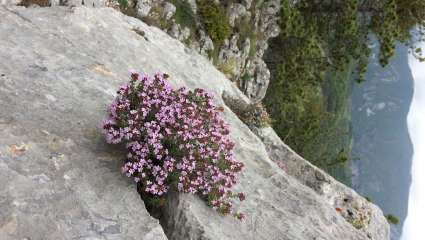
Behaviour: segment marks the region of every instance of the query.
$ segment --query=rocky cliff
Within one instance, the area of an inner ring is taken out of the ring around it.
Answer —
[[[270,128],[252,130],[242,123],[222,99],[223,93],[248,102],[244,94],[205,58],[157,28],[149,26],[135,18],[128,17],[110,8],[65,7],[35,8],[18,7],[10,5],[0,5],[0,178],[0,239],[179,239],[233,239],[302,240],[306,239],[339,240],[360,240],[365,239],[388,240],[389,228],[381,211],[356,193],[308,163],[287,147]],[[118,86],[127,80],[130,68],[149,73],[161,70],[168,73],[174,86],[202,87],[216,94],[218,104],[225,106],[225,118],[230,124],[232,137],[236,144],[236,157],[247,166],[236,188],[247,193],[247,200],[237,207],[248,215],[244,222],[216,214],[198,196],[170,193],[159,221],[150,216],[136,192],[135,185],[119,173],[124,149],[106,145],[99,130],[99,124]]]
[[[212,2],[208,0],[1,0],[6,2],[15,3],[26,6],[64,6],[111,7],[128,15],[142,20],[149,25],[158,27],[183,43],[188,47],[196,51],[207,58],[245,93],[245,95],[253,101],[259,102],[264,98],[270,79],[270,72],[262,57],[268,47],[269,39],[277,36],[280,31],[278,24],[280,13],[280,0],[255,1],[249,0],[238,1],[230,0],[216,0]]]
[[[201,0],[123,0],[118,8],[125,13],[141,19],[153,26],[157,26],[192,49],[209,59],[213,64],[231,80],[235,82],[244,94],[253,101],[259,101],[264,98],[270,79],[270,72],[263,58],[264,53],[268,47],[268,40],[278,35],[280,31],[278,24],[280,12],[280,0],[257,1],[247,0],[238,1],[228,0],[217,0],[213,1]],[[220,28],[212,27],[220,25]]]

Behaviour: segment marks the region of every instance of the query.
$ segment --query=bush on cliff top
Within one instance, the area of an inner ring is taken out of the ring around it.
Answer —
[[[241,220],[244,215],[233,210],[231,198],[237,198],[242,201],[246,196],[242,193],[233,193],[230,189],[237,181],[237,173],[242,170],[243,164],[235,159],[233,153],[234,143],[230,140],[228,127],[220,115],[223,109],[215,106],[213,102],[213,95],[201,89],[188,90],[183,87],[177,90],[173,89],[166,79],[167,75],[157,74],[152,78],[148,76],[133,73],[129,84],[119,87],[118,95],[109,108],[109,113],[103,124],[107,142],[115,144],[125,142],[128,151],[127,160],[121,170],[128,176],[133,178],[144,192],[156,200],[162,199],[172,186],[180,192],[198,194],[212,207],[223,214],[232,214]]]

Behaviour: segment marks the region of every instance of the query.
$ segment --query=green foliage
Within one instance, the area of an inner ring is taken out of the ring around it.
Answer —
[[[397,23],[398,21],[398,16],[396,12],[397,11],[396,0],[389,0],[382,3],[381,10],[374,14],[372,17],[371,27],[373,32],[377,35],[380,43],[380,62],[382,66],[386,66],[388,63],[390,58],[394,55],[395,51],[395,43],[398,38],[399,30]]]
[[[274,55],[268,65],[272,71],[272,78],[264,102],[274,122],[273,126],[280,137],[290,146],[308,160],[320,166],[335,176],[338,169],[346,170],[349,164],[352,141],[350,123],[351,119],[350,98],[352,80],[363,82],[371,53],[369,36],[374,33],[380,44],[380,62],[383,67],[389,62],[395,51],[395,43],[399,41],[411,46],[413,54],[421,60],[425,60],[422,55],[422,50],[414,45],[415,39],[424,41],[425,25],[425,0],[366,0],[320,1],[302,0],[296,1],[282,0],[280,28],[281,34],[271,47]],[[336,178],[348,183],[348,173]],[[416,35],[412,35],[411,30],[415,26],[420,27]]]
[[[395,45],[397,41],[402,42],[410,46],[414,52],[416,42],[424,40],[425,16],[425,1],[421,0],[349,0],[336,2],[334,1],[320,1],[320,2],[305,0],[301,0],[292,6],[287,3],[283,3],[284,9],[292,8],[295,13],[289,14],[290,17],[299,14],[306,20],[316,25],[320,30],[318,33],[321,38],[328,42],[333,39],[333,47],[329,48],[327,54],[334,66],[343,66],[352,58],[364,62],[371,52],[367,45],[368,41],[368,36],[371,32],[377,36],[380,44],[380,61],[382,66],[386,66],[395,52]],[[365,70],[364,64],[360,64],[358,70],[360,77]],[[417,27],[421,30],[414,36],[411,31],[413,27]],[[283,22],[289,18],[284,17]],[[422,59],[422,54],[418,58]]]
[[[398,24],[400,27],[400,37],[409,42],[410,34],[411,34],[409,30],[417,24],[424,25],[423,21],[425,20],[425,1],[421,0],[396,0],[397,9],[396,9],[398,17]]]
[[[191,29],[191,32],[195,32],[196,28],[195,14],[194,14],[190,5],[187,0],[171,0],[170,2],[174,5],[176,6],[176,11],[174,17],[175,21],[182,26]]]
[[[395,225],[399,224],[400,221],[399,218],[391,214],[389,214],[385,216],[388,222],[391,224]]]
[[[257,50],[257,41],[260,37],[258,33],[255,31],[253,31],[254,22],[254,18],[247,16],[245,16],[235,23],[235,31],[239,33],[239,41],[238,45],[241,46],[246,39],[249,39],[250,41],[249,57],[252,58],[256,54]]]
[[[231,109],[239,118],[241,120],[251,129],[269,127],[272,121],[269,116],[264,106],[260,103],[247,103],[242,100],[237,98],[233,98],[229,96],[224,96],[224,100],[227,106],[231,108]]]
[[[350,176],[348,170],[351,148],[350,122],[351,114],[349,97],[351,90],[351,73],[355,67],[353,63],[347,65],[346,69],[342,71],[331,70],[331,67],[320,62],[305,60],[307,56],[315,54],[315,48],[289,48],[284,45],[275,69],[272,73],[272,78],[264,102],[273,120],[273,127],[281,138],[298,153],[308,160],[326,170],[345,183],[350,185]],[[282,43],[282,39],[277,39],[277,43]]]
[[[128,1],[126,0],[117,0],[119,4],[120,7],[123,8],[127,8],[128,6]]]
[[[383,66],[387,65],[390,59],[394,55],[395,49],[395,43],[398,41],[410,46],[413,51],[417,48],[416,44],[424,40],[424,34],[423,30],[425,26],[425,1],[421,0],[370,0],[364,2],[362,8],[363,12],[370,14],[372,18],[370,26],[371,31],[377,35],[380,43],[380,61]],[[411,30],[416,27],[420,30],[414,35]],[[423,59],[422,54],[414,54],[419,60]]]
[[[216,47],[221,46],[225,39],[229,37],[231,33],[231,28],[229,24],[225,9],[222,5],[215,4],[215,3],[208,0],[197,0],[198,12],[200,16],[200,19],[206,30],[208,34],[214,42]]]
[[[328,166],[336,165],[339,164],[343,164],[350,160],[350,154],[351,153],[347,152],[344,148],[340,150],[340,151],[335,158],[335,160],[329,163],[328,162]]]
[[[369,196],[364,196],[365,199],[369,202],[373,203],[373,202],[372,198],[368,197]]]
[[[240,81],[244,82],[242,83],[248,82],[251,78],[249,74],[248,73],[244,73],[241,78]]]
[[[231,58],[227,60],[228,61],[218,63],[217,65],[217,69],[219,70],[228,77],[230,78],[235,74],[235,70],[236,66],[237,63],[235,58]]]

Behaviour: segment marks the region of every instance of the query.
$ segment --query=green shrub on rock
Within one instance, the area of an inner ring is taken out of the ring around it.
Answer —
[[[221,5],[215,4],[211,1],[207,0],[197,0],[198,12],[201,19],[200,19],[205,28],[205,29],[215,44],[215,46],[219,46],[229,37],[231,33],[231,29],[225,9]]]
[[[182,26],[187,27],[191,29],[191,31],[196,31],[196,25],[195,14],[194,14],[190,5],[186,0],[171,0],[170,2],[174,5],[176,6],[176,11],[174,17],[176,21],[176,22]]]
[[[387,220],[390,224],[394,224],[395,225],[399,224],[400,221],[399,218],[394,215],[390,214],[389,214],[385,216]]]

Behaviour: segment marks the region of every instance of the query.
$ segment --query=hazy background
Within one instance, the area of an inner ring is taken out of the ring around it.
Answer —
[[[407,118],[413,95],[413,77],[409,65],[407,48],[403,46],[398,46],[396,56],[386,68],[382,68],[378,63],[377,48],[377,43],[374,47],[374,53],[371,59],[365,83],[359,84],[354,84],[352,99],[352,120],[354,144],[352,154],[354,159],[353,164],[353,175],[352,179],[353,187],[362,195],[368,197],[382,209],[385,214],[392,214],[400,218],[400,224],[392,226],[392,240],[399,240],[405,218],[407,214],[409,191],[411,180],[411,166],[413,151],[413,146],[409,136]],[[405,238],[405,240],[421,240],[425,238]],[[422,219],[418,224],[424,224]]]
[[[408,123],[410,135],[412,139],[414,148],[412,171],[412,183],[410,188],[410,192],[408,204],[408,214],[403,229],[402,240],[421,240],[425,239],[425,223],[424,219],[425,213],[425,151],[425,143],[425,63],[421,63],[419,62],[411,56],[409,58],[409,63],[413,74],[414,82],[414,92],[413,99],[408,116]],[[421,47],[424,48],[425,44]]]

